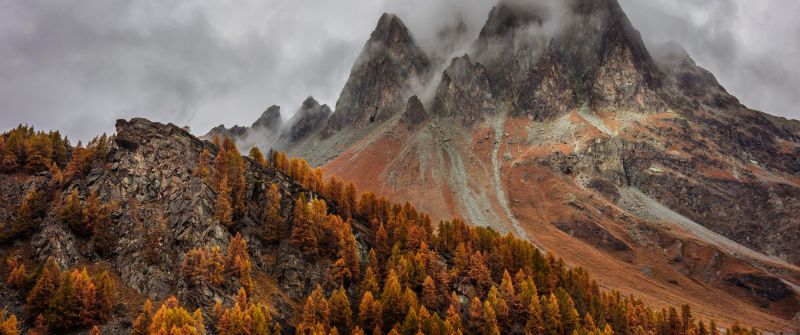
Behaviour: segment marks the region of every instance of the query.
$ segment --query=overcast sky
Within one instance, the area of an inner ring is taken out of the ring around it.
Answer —
[[[382,12],[394,12],[402,18],[425,50],[434,50],[442,34],[461,20],[467,25],[468,36],[476,36],[492,5],[490,0],[363,0],[315,1],[303,0],[175,1],[81,0],[0,0],[0,129],[5,130],[23,122],[45,129],[59,129],[74,139],[88,139],[101,132],[113,132],[114,119],[141,116],[154,120],[192,126],[193,133],[202,134],[219,123],[249,125],[271,104],[281,105],[284,118],[288,118],[308,94],[333,107],[351,66]],[[800,1],[768,0],[621,0],[623,7],[649,44],[673,39],[683,45],[700,65],[714,72],[724,86],[748,106],[778,115],[800,119],[800,20]]]

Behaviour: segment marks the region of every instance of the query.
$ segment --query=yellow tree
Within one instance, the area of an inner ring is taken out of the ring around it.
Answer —
[[[339,330],[343,333],[346,334],[350,333],[352,326],[352,312],[349,299],[343,286],[334,292],[329,300],[331,315],[331,326]]]
[[[254,146],[250,149],[249,154],[249,158],[250,158],[254,161],[261,166],[266,166],[267,162],[264,156],[260,150],[256,147]]]
[[[265,196],[266,200],[266,204],[264,212],[263,225],[263,236],[266,241],[272,243],[278,242],[283,238],[284,234],[283,220],[281,214],[281,196],[277,184],[272,183],[267,191]]]
[[[214,218],[222,224],[229,227],[232,223],[232,209],[230,201],[230,193],[231,191],[228,185],[228,181],[227,176],[223,175],[219,182],[215,204],[215,211]]]

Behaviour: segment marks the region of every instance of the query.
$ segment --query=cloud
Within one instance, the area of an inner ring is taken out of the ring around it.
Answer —
[[[7,129],[24,122],[46,129],[60,129],[74,139],[86,140],[101,132],[113,132],[114,119],[142,116],[155,120],[191,126],[196,133],[203,133],[219,123],[250,125],[268,105],[279,104],[285,114],[296,110],[308,94],[333,107],[355,60],[382,12],[394,12],[406,23],[424,51],[441,61],[463,53],[477,36],[493,3],[485,0],[360,0],[332,1],[282,0],[202,1],[158,1],[88,0],[77,2],[37,0],[7,0],[0,7],[0,128]],[[683,44],[700,65],[716,73],[722,84],[749,106],[776,114],[798,118],[800,72],[800,23],[794,22],[793,13],[800,12],[800,3],[769,0],[750,2],[743,0],[656,0],[650,1],[622,0],[623,7],[648,41],[673,39]]]
[[[747,106],[772,114],[800,120],[800,39],[800,25],[795,18],[795,13],[800,12],[800,2],[789,2],[777,0],[750,1],[740,0],[655,0],[649,1],[619,0],[635,27],[640,30],[647,45],[653,45],[673,40],[684,46],[697,64],[711,71],[725,88]]]

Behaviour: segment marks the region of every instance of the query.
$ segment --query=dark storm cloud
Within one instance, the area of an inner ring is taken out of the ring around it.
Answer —
[[[270,104],[281,104],[285,119],[309,94],[333,107],[352,65],[382,12],[394,12],[403,19],[425,51],[442,60],[463,53],[477,35],[493,2],[482,0],[389,0],[311,1],[304,0],[168,1],[87,0],[78,2],[39,0],[2,0],[0,8],[0,128],[7,129],[19,123],[29,123],[41,128],[61,129],[74,138],[87,139],[101,132],[112,132],[114,119],[141,116],[160,121],[192,126],[195,133],[203,133],[216,124],[249,124]],[[797,119],[798,70],[800,26],[792,18],[799,5],[776,0],[755,2],[715,0],[652,1],[624,0],[623,5],[648,41],[675,40],[684,45],[700,65],[711,69],[727,88],[752,107]]]

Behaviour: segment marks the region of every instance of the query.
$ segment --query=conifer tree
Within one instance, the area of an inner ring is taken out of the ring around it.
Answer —
[[[364,294],[359,305],[359,324],[366,329],[380,329],[382,318],[382,309],[380,301],[376,300],[371,292],[367,290]]]
[[[254,146],[250,149],[249,154],[249,158],[250,158],[257,163],[262,166],[266,166],[267,164],[266,160],[264,156],[260,150],[256,147]]]
[[[305,255],[312,258],[316,257],[318,250],[318,237],[316,233],[315,223],[319,223],[312,221],[314,216],[317,216],[313,213],[313,206],[308,202],[302,193],[295,203],[294,215],[291,233],[291,244]]]
[[[230,193],[231,191],[228,185],[228,181],[227,176],[223,175],[219,182],[215,204],[215,211],[214,218],[226,227],[232,225],[232,208],[230,202]]]
[[[50,177],[51,175],[50,184],[50,189],[59,189],[62,185],[64,181],[64,177],[62,171],[59,167],[56,162],[51,162],[49,169]]]
[[[544,334],[551,335],[555,335],[562,334],[562,328],[559,304],[556,296],[551,292],[550,297],[542,296],[540,301],[542,308],[542,318],[544,322],[545,328]]]
[[[350,182],[345,186],[343,202],[342,206],[344,210],[344,214],[347,218],[351,218],[356,210],[357,202],[356,198],[357,194],[356,188],[354,183]]]
[[[263,226],[264,227],[263,236],[266,241],[270,243],[274,243],[279,241],[284,237],[283,230],[284,232],[283,221],[281,214],[281,196],[277,184],[272,183],[266,193],[266,206],[264,211]]]
[[[26,300],[26,310],[32,315],[39,314],[49,307],[49,303],[51,299],[55,294],[61,282],[61,272],[59,267],[53,258],[49,257],[44,266],[37,280],[35,285],[28,294]]]
[[[95,320],[101,323],[105,323],[109,320],[114,303],[116,299],[113,283],[107,271],[103,271],[94,281],[96,289],[95,307],[93,308],[96,312]]]
[[[47,208],[46,198],[44,192],[38,190],[36,187],[32,187],[23,197],[22,201],[15,213],[15,216],[12,221],[11,228],[10,237],[22,236],[26,236],[31,234],[39,228],[42,219],[46,216]],[[3,237],[0,237],[1,242]]]
[[[398,278],[394,270],[390,270],[383,288],[380,301],[383,311],[383,315],[382,319],[384,326],[389,326],[402,321],[405,315],[403,307],[403,300],[401,286]]]
[[[340,288],[334,292],[329,301],[331,313],[331,326],[340,330],[345,334],[349,334],[352,329],[352,312],[350,302],[347,296],[347,294],[344,288],[340,286]]]
[[[181,306],[175,297],[169,297],[152,316],[148,329],[148,334],[174,334],[176,328],[181,335],[185,334],[198,335],[205,333],[205,328],[203,323],[202,314],[198,313],[191,313]]]
[[[484,328],[484,319],[483,304],[478,297],[473,297],[470,303],[469,308],[469,312],[466,325],[467,329],[472,329],[478,331]]]
[[[530,300],[528,311],[529,317],[525,326],[525,330],[526,334],[545,334],[545,326],[542,313],[542,308],[539,297],[533,296]]]
[[[559,307],[559,311],[561,319],[562,327],[564,333],[572,333],[572,331],[578,329],[580,320],[580,317],[576,309],[573,301],[571,297],[561,288],[558,292]]]
[[[342,225],[337,234],[338,238],[337,245],[339,258],[343,260],[347,267],[353,279],[358,280],[360,277],[360,271],[361,265],[357,253],[357,249],[355,237],[351,230],[351,224],[349,220]]]
[[[301,334],[308,334],[314,332],[318,325],[322,327],[322,331],[325,331],[325,327],[330,323],[330,307],[322,292],[322,288],[318,285],[317,286],[310,296],[306,300],[306,302],[303,308],[303,314],[302,321],[297,328],[297,332]]]
[[[85,235],[89,233],[88,228],[83,223],[83,209],[81,206],[81,201],[78,195],[78,189],[74,188],[69,194],[58,212],[62,222],[74,231]]]
[[[131,335],[148,335],[148,328],[151,322],[153,313],[152,308],[152,303],[148,298],[142,306],[142,310],[134,321],[132,328]]]
[[[379,294],[379,287],[378,282],[372,267],[368,266],[364,276],[361,282],[361,292],[370,292],[374,295]],[[365,329],[370,329],[369,327]]]
[[[433,310],[438,310],[440,307],[440,303],[439,294],[436,286],[432,277],[430,276],[426,276],[423,281],[422,301],[423,305]]]
[[[51,138],[43,133],[39,133],[31,138],[29,141],[28,150],[25,167],[27,171],[36,172],[48,170],[52,162],[53,150],[53,144]]]
[[[248,251],[247,243],[239,232],[230,242],[226,254],[225,266],[231,274],[239,278],[240,283],[248,292],[252,292],[254,284],[252,280],[252,267]]]
[[[195,168],[192,173],[194,177],[200,178],[203,182],[208,183],[212,182],[211,177],[212,179],[213,172],[211,166],[211,160],[212,160],[210,152],[206,147],[201,152],[198,158],[197,164]]]
[[[496,316],[495,310],[489,302],[485,300],[483,307],[483,327],[481,333],[488,335],[500,335],[500,330]]]
[[[405,335],[415,335],[419,331],[420,319],[417,312],[414,308],[409,308],[404,320],[399,330],[400,334]]]

